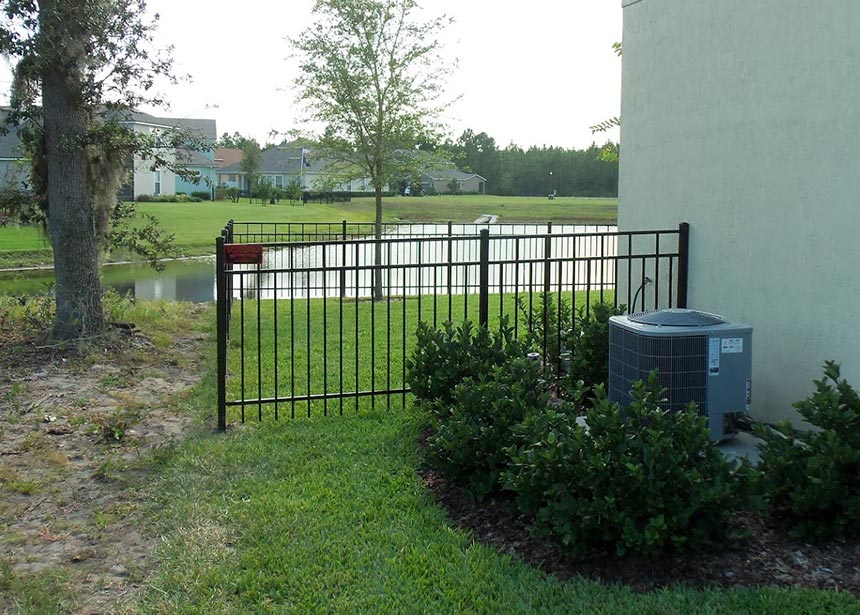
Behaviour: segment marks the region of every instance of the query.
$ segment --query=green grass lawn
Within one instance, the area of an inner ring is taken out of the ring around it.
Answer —
[[[238,204],[229,202],[175,203],[137,203],[138,212],[151,214],[160,220],[163,230],[175,234],[175,245],[186,255],[210,254],[213,250],[215,236],[229,219],[265,222],[371,222],[374,218],[374,202],[372,198],[355,198],[351,203],[291,205],[286,201],[276,205],[249,204],[245,198]],[[585,222],[614,223],[616,219],[616,199],[594,199],[561,197],[551,201],[545,198],[476,196],[395,197],[384,200],[385,221],[440,222],[471,222],[486,213],[500,215],[500,222],[548,221],[562,223]],[[51,263],[50,247],[38,228],[1,227],[0,232],[0,268]],[[123,259],[124,254],[114,254],[114,258]]]
[[[405,389],[405,358],[414,350],[419,319],[439,327],[448,320],[459,326],[466,318],[478,322],[478,296],[452,295],[450,313],[448,295],[422,297],[421,302],[415,297],[378,302],[331,299],[262,300],[234,301],[228,357],[228,400],[320,395],[326,393]],[[295,402],[275,404],[252,404],[244,406],[247,420],[272,419],[276,413],[282,417],[367,412],[375,409],[398,410],[403,408],[403,396],[395,394]],[[490,327],[496,327],[503,314],[524,333],[527,325],[523,316],[518,313],[513,292],[502,297],[491,294],[489,304]],[[599,292],[576,292],[575,303],[580,306],[601,300]],[[538,294],[519,293],[523,305],[539,310],[541,305]],[[242,406],[229,408],[228,421],[233,422],[242,420]],[[568,306],[575,299],[569,291],[562,296]],[[609,303],[613,300],[613,292],[606,291],[602,298]]]
[[[575,578],[564,582],[480,543],[454,525],[423,484],[418,472],[423,421],[413,407],[393,411],[251,423],[220,435],[202,427],[192,429],[184,442],[168,444],[153,454],[135,456],[127,476],[111,479],[141,490],[140,502],[146,501],[142,531],[155,538],[157,569],[139,582],[143,589],[116,612],[146,615],[256,615],[260,614],[405,615],[785,615],[860,614],[860,604],[850,593],[772,588],[694,590],[674,587],[640,594],[625,587]],[[0,561],[0,592],[22,613],[59,613],[77,597],[62,566],[33,574],[15,574]],[[178,327],[213,326],[214,308],[209,309],[208,322],[192,325],[181,313],[182,305],[136,302],[124,316],[143,325],[147,336],[159,345],[176,333]],[[215,399],[214,344],[210,339],[201,358],[205,378],[190,395],[173,399],[168,407],[177,413],[190,412],[212,426]],[[137,473],[148,478],[138,485]]]
[[[227,614],[429,614],[520,615],[543,614],[761,615],[859,613],[860,605],[847,593],[768,588],[736,590],[696,590],[673,588],[639,594],[626,588],[579,579],[561,581],[472,540],[468,533],[456,528],[426,490],[417,473],[420,423],[408,412],[341,417],[320,417],[247,427],[223,436],[207,436],[190,441],[167,462],[156,489],[161,507],[158,524],[164,536],[159,555],[162,563],[137,608],[140,613]]]

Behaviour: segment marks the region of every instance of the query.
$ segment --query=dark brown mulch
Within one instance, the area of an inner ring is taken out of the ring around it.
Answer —
[[[458,527],[471,531],[475,539],[504,553],[516,556],[544,571],[563,579],[579,576],[609,583],[621,583],[641,591],[676,585],[698,588],[710,586],[730,587],[763,586],[797,587],[849,591],[860,597],[860,546],[857,542],[813,545],[791,538],[786,529],[769,519],[750,514],[735,515],[732,523],[751,534],[747,539],[739,540],[720,551],[662,555],[654,557],[609,557],[578,562],[568,558],[560,547],[534,537],[526,525],[511,514],[511,500],[498,496],[478,504],[464,491],[432,471],[424,471],[422,475],[425,483]]]

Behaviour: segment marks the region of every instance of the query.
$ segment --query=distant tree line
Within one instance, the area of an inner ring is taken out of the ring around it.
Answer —
[[[452,161],[460,171],[477,173],[487,179],[487,193],[501,195],[546,195],[555,193],[560,196],[595,196],[616,197],[618,192],[618,161],[606,156],[607,148],[617,151],[617,144],[609,143],[601,147],[595,144],[584,150],[566,149],[560,147],[534,146],[526,150],[512,143],[503,149],[498,148],[494,139],[484,132],[477,133],[467,129],[456,142],[447,144],[452,154]]]
[[[553,146],[534,146],[524,149],[513,143],[500,150],[493,138],[485,133],[467,130],[454,142],[421,144],[419,150],[436,153],[436,158],[449,160],[461,171],[479,174],[487,180],[486,189],[489,194],[509,196],[542,195],[608,197],[618,197],[618,144],[610,141],[601,146],[594,143],[586,149],[569,149]],[[252,137],[246,137],[236,132],[231,135],[223,133],[218,146],[241,148],[244,152],[243,163],[252,167],[244,170],[255,177],[260,151],[295,144],[287,140],[262,146]]]

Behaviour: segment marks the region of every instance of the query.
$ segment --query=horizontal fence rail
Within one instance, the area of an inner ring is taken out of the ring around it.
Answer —
[[[413,349],[418,322],[439,326],[468,320],[495,328],[506,319],[518,335],[534,329],[537,321],[557,327],[556,337],[574,332],[578,322],[569,315],[579,308],[586,317],[596,301],[631,307],[629,311],[686,306],[687,225],[665,230],[619,232],[614,227],[531,225],[396,225],[376,239],[372,223],[262,223],[230,221],[216,242],[218,315],[219,429],[226,429],[228,408],[234,421],[256,418],[354,412],[404,406],[408,389],[405,359]],[[227,253],[260,254],[256,261],[230,265]]]

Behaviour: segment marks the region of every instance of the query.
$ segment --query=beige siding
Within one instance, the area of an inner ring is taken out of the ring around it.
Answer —
[[[753,325],[754,415],[769,420],[795,416],[790,404],[808,394],[826,358],[842,362],[844,375],[860,386],[860,331],[855,316],[860,300],[860,240],[860,184],[859,113],[860,88],[859,3],[855,0],[802,1],[798,0],[722,0],[710,2],[678,2],[670,0],[625,1],[619,224],[622,229],[672,227],[682,220],[691,223],[690,307],[714,311]]]

